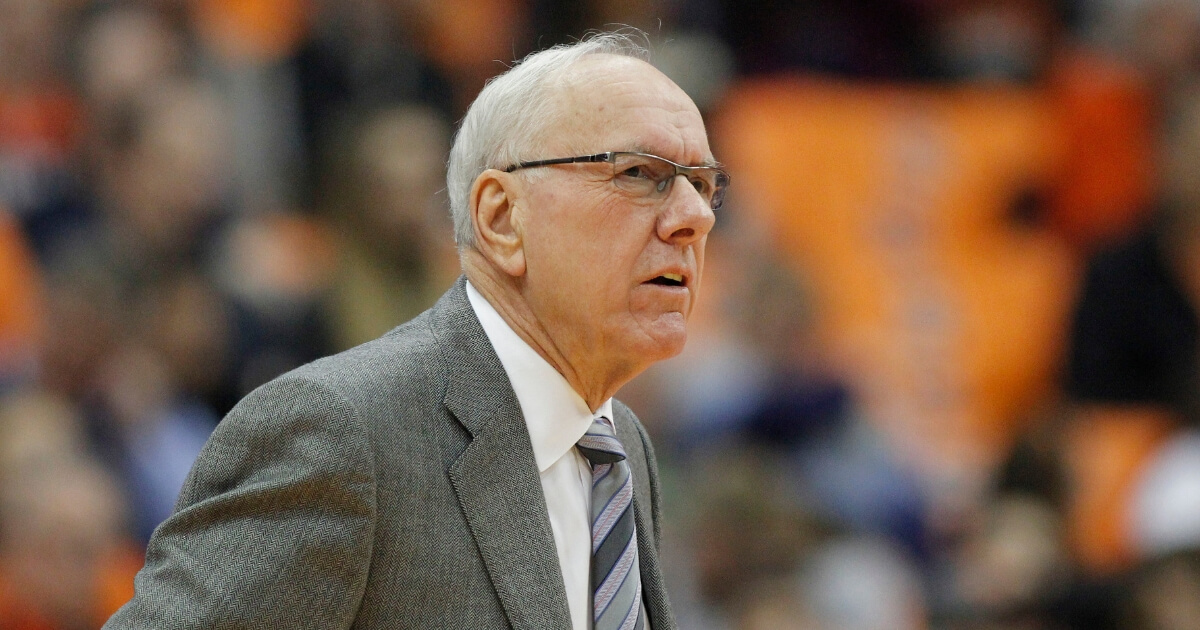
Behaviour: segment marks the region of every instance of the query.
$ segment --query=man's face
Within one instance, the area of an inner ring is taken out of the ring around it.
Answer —
[[[614,185],[611,165],[588,163],[545,167],[524,178],[523,212],[517,213],[527,265],[521,292],[554,343],[566,356],[585,357],[591,369],[622,371],[643,369],[651,362],[679,354],[686,338],[686,321],[694,306],[700,285],[706,237],[716,219],[707,201],[683,178],[676,177],[666,198],[640,198]],[[528,159],[545,159],[618,151],[649,152],[687,166],[712,160],[701,115],[687,95],[649,64],[625,57],[593,55],[579,62],[559,100],[561,116],[552,126],[540,153]]]

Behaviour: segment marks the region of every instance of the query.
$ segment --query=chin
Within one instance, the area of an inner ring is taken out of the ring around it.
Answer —
[[[678,355],[683,351],[687,338],[686,320],[681,313],[668,313],[657,318],[652,325],[645,328],[647,335],[647,346],[642,354],[648,359],[655,361],[665,360]]]

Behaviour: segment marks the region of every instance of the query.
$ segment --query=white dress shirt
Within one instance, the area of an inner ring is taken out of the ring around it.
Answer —
[[[468,299],[498,356],[513,387],[527,426],[547,505],[574,630],[592,629],[590,580],[591,544],[590,504],[591,496],[591,466],[574,446],[598,416],[612,419],[612,399],[605,400],[595,414],[561,374],[515,333],[490,303],[468,281],[466,288]]]

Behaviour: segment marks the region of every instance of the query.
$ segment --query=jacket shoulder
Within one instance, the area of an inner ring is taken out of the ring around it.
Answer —
[[[319,359],[289,371],[261,387],[268,388],[289,382],[307,382],[315,384],[341,398],[354,407],[370,406],[372,402],[390,398],[408,391],[418,391],[426,395],[437,395],[444,386],[444,368],[436,337],[431,329],[429,313],[426,312],[378,338],[347,350]]]

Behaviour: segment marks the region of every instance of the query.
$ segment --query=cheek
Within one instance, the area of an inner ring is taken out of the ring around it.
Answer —
[[[630,216],[630,212],[610,211],[602,207],[580,208],[574,209],[587,216],[577,216],[543,226],[534,247],[529,250],[532,255],[545,255],[550,265],[563,271],[575,274],[575,280],[593,287],[606,286],[626,287],[632,282],[634,272],[647,248],[647,242],[652,232],[651,226]]]
[[[630,204],[628,199],[611,190],[611,186],[598,186],[577,191],[573,194],[545,191],[532,201],[536,210],[528,215],[524,235],[529,281],[543,290],[559,291],[564,299],[598,311],[624,310],[629,307],[629,292],[636,282],[636,276],[654,233],[654,215]]]
[[[610,250],[594,235],[580,234],[577,225],[556,226],[545,224],[527,234],[525,243],[526,259],[526,285],[532,299],[545,309],[544,314],[555,319],[582,320],[600,317],[604,309],[611,309],[615,298],[613,288],[616,273]]]

